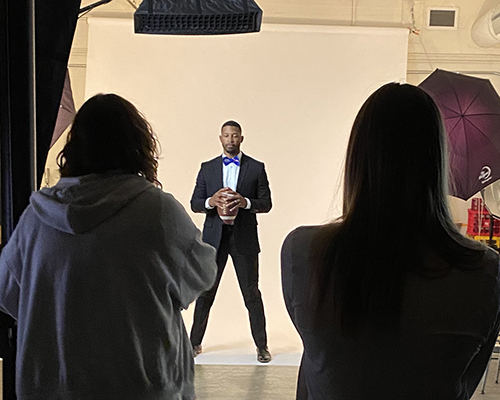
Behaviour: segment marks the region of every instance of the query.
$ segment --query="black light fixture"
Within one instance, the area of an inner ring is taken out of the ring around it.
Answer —
[[[248,33],[260,31],[262,16],[262,9],[252,0],[144,0],[134,13],[135,33],[171,35],[214,35]]]

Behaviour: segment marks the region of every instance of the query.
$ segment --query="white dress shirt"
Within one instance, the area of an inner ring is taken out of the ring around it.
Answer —
[[[228,165],[222,164],[223,168],[223,187],[228,187],[232,189],[232,190],[236,192],[242,156],[242,151],[235,157],[238,157],[240,161],[240,165],[236,165],[235,163],[229,163]],[[205,208],[210,210],[214,208],[209,205],[209,201],[211,197],[208,197],[205,202]],[[247,203],[244,209],[251,209],[251,203],[249,199],[245,197]],[[224,153],[221,156],[222,158],[227,157]]]
[[[240,169],[240,165],[236,165],[233,161],[227,165],[223,164],[223,186],[231,188],[235,193],[236,191]],[[237,156],[241,163],[242,152],[240,152]],[[226,157],[223,153],[222,158]]]

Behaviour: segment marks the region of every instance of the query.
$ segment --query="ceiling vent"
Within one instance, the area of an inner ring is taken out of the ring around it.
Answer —
[[[458,8],[454,7],[432,7],[428,9],[427,28],[430,29],[458,29]]]

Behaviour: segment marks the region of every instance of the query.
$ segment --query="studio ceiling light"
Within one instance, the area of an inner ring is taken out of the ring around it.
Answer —
[[[262,16],[262,9],[252,0],[144,0],[134,14],[135,33],[173,35],[214,35],[247,33],[260,31]]]

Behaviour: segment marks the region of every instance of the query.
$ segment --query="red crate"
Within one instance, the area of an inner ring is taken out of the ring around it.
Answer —
[[[488,236],[490,231],[490,217],[488,212],[484,210],[480,211],[469,209],[468,211],[468,215],[467,234],[470,236]],[[494,218],[493,231],[493,236],[500,236],[500,220]]]
[[[471,210],[475,211],[479,211],[479,210],[483,209],[482,198],[472,198],[471,203]]]

